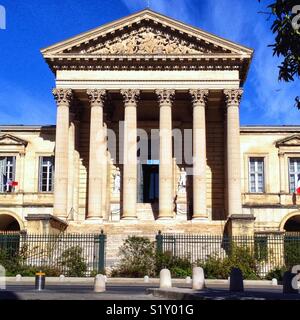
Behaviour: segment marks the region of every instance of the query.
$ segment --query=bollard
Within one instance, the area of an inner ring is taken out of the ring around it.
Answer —
[[[22,276],[19,274],[17,275],[16,276],[16,281],[19,282],[22,280]]]
[[[149,276],[145,276],[144,279],[144,283],[149,283]]]
[[[230,275],[230,291],[235,292],[244,292],[244,288],[243,277],[241,270],[237,268],[233,268]]]
[[[105,292],[106,290],[106,286],[105,277],[102,275],[98,275],[95,277],[94,286],[94,292],[101,293],[101,292]]]
[[[172,283],[171,274],[169,270],[167,269],[162,269],[160,273],[160,288],[170,288],[172,287]]]
[[[298,290],[293,288],[292,283],[292,281],[296,274],[293,273],[289,271],[288,271],[284,273],[283,280],[283,294],[298,294]]]
[[[191,277],[187,276],[185,280],[186,284],[191,284],[192,280],[191,281]]]
[[[61,282],[63,282],[65,280],[65,276],[64,275],[60,275],[59,280]]]
[[[107,283],[108,278],[106,277],[108,276],[104,275],[105,283]]]
[[[192,285],[192,289],[197,290],[203,290],[205,286],[205,280],[203,268],[199,267],[195,267],[193,268]]]
[[[278,280],[275,278],[273,278],[271,283],[273,287],[274,286],[277,286],[278,284]]]
[[[35,288],[37,291],[41,291],[45,289],[45,273],[39,272],[40,273],[36,273],[35,282]]]

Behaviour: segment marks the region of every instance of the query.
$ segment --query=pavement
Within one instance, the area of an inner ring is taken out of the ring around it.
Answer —
[[[6,291],[0,291],[0,300],[121,300],[129,301],[132,300],[164,300],[168,298],[155,297],[151,294],[146,293],[146,289],[151,287],[139,285],[128,285],[124,284],[120,285],[114,284],[107,285],[106,292],[100,293],[95,293],[93,290],[93,285],[75,284],[47,284],[44,291],[36,291],[34,285],[24,284],[19,285],[7,285]]]
[[[300,300],[300,294],[282,294],[282,285],[272,286],[270,281],[244,281],[245,292],[241,293],[234,293],[229,291],[228,280],[206,280],[206,286],[205,290],[199,291],[191,289],[191,284],[186,284],[185,280],[181,279],[177,279],[172,282],[174,288],[164,289],[159,289],[159,279],[150,279],[149,283],[145,283],[143,279],[108,278],[106,292],[102,293],[95,293],[93,290],[94,278],[65,278],[62,282],[57,278],[46,278],[46,289],[40,292],[35,290],[34,285],[34,278],[24,278],[20,281],[16,281],[16,278],[7,278],[6,287],[6,291],[0,291],[0,300],[121,300],[125,301],[148,300]]]

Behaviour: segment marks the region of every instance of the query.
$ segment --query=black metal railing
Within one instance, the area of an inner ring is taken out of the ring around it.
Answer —
[[[10,274],[18,273],[18,269],[25,274],[29,274],[39,269],[48,271],[49,275],[56,275],[63,274],[67,276],[89,276],[101,272],[105,269],[105,253],[106,235],[102,234],[71,234],[43,235],[45,234],[38,235],[23,233],[0,233],[0,264],[4,265]]]
[[[246,248],[250,256],[256,260],[256,271],[259,276],[264,277],[271,271],[275,269],[285,268],[289,268],[300,263],[300,234],[293,233],[279,234],[260,234],[252,237],[242,236],[203,235],[195,234],[163,234],[160,232],[156,237],[157,251],[164,253],[169,252],[172,256],[190,259],[192,263],[199,262],[204,262],[213,257],[221,260],[233,254],[235,248]]]

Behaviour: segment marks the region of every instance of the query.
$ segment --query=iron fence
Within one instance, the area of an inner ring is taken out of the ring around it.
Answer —
[[[45,234],[38,235],[23,233],[0,233],[0,263],[9,265],[8,269],[13,270],[12,273],[20,271],[20,273],[25,270],[25,273],[36,270],[45,270],[52,275],[63,274],[67,276],[89,276],[95,273],[102,272],[105,268],[105,253],[106,235],[102,234],[72,234],[44,235]]]
[[[272,234],[260,234],[252,237],[240,236],[205,235],[193,234],[162,234],[160,233],[156,236],[157,250],[164,253],[168,252],[176,257],[187,258],[193,263],[198,262],[203,263],[212,257],[222,260],[227,257],[233,256],[234,248],[247,248],[247,253],[255,260],[256,266],[256,272],[259,276],[264,277],[271,271],[282,268],[289,268],[300,263],[300,233]]]

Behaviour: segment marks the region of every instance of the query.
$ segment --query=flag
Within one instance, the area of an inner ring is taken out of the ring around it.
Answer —
[[[300,194],[300,174],[298,174],[298,178],[296,186],[296,194]]]
[[[18,182],[9,180],[8,179],[7,184],[9,187],[14,187],[18,186]]]

